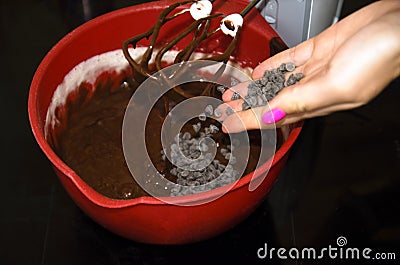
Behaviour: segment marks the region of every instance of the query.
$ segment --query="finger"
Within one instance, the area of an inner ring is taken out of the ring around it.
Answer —
[[[228,106],[235,112],[243,111],[241,110],[244,108],[242,108],[244,100],[243,99],[239,99],[239,100],[230,101],[225,103],[224,105]]]
[[[304,78],[301,82],[285,88],[273,99],[269,103],[271,110],[278,109],[282,111],[287,115],[289,115],[310,112],[330,106],[337,104],[339,102],[343,102],[343,96],[341,90],[335,89],[336,81],[328,77],[325,74],[321,73],[315,73],[314,76]]]
[[[307,119],[312,118],[325,116],[338,111],[341,111],[355,108],[359,106],[359,104],[353,103],[344,103],[342,104],[334,105],[324,108],[312,111],[307,112],[288,115],[283,119],[276,123],[275,124],[277,128],[282,127],[282,126],[294,123]],[[261,128],[264,126],[262,124]]]
[[[296,67],[298,67],[304,64],[308,61],[312,54],[313,48],[313,39],[304,42],[294,47],[284,51],[266,60],[256,67],[253,72],[252,77],[253,79],[257,79],[261,78],[266,70],[271,70],[279,67],[282,63],[286,63],[290,62],[294,63]]]
[[[298,83],[294,85],[285,88],[273,99],[269,103],[272,112],[279,110],[284,113],[281,118],[286,118],[287,121],[297,118],[306,118],[325,115],[331,112],[353,108],[362,105],[364,101],[354,100],[353,96],[349,95],[347,84],[342,82],[342,80],[331,74],[328,70],[323,67],[320,71],[314,71],[311,75],[307,76]],[[267,115],[264,111],[263,115]],[[287,118],[291,115],[291,119]]]
[[[227,102],[220,105],[216,108],[214,113],[218,113],[218,115],[216,117],[217,120],[222,121],[226,119],[229,116],[236,112],[242,111],[242,105],[244,100],[242,99],[238,100],[236,100]]]
[[[260,118],[263,111],[265,107],[259,107],[257,108],[251,109],[244,111],[235,112],[235,113],[225,118],[222,124],[222,128],[223,132],[228,133],[234,133],[241,132],[245,130],[250,130],[263,128],[264,129],[271,128],[275,128],[275,124],[263,124]]]
[[[222,96],[222,100],[226,102],[231,101],[232,99],[232,97],[235,92],[239,93],[239,95],[243,98],[246,94],[247,96],[248,86],[251,81],[247,81],[238,84],[226,90]]]

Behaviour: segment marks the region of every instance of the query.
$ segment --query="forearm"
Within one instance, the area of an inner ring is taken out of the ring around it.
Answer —
[[[376,20],[390,12],[399,8],[400,8],[400,0],[382,0],[373,3],[364,7],[359,10],[340,20],[337,25],[343,24],[347,24],[348,21],[355,27],[361,27],[366,25]],[[351,26],[350,24],[345,26]]]
[[[342,103],[351,104],[350,107],[356,107],[367,103],[378,94],[394,79],[400,74],[400,26],[399,21],[400,15],[398,10],[394,10],[382,16],[373,22],[362,28],[354,34],[338,48],[334,55],[328,64],[327,77],[331,86],[331,91],[338,91],[338,97]],[[340,78],[336,77],[340,74]]]
[[[388,48],[393,49],[393,59],[392,57],[393,63],[393,79],[400,76],[400,1],[395,1],[399,3],[398,7],[387,14],[381,18],[378,22],[382,28],[385,32],[387,36],[391,36],[390,40],[391,42]]]
[[[400,0],[382,0],[369,5],[346,17],[320,34],[317,38],[321,36],[321,39],[327,40],[327,36],[335,36],[335,46],[331,49],[335,49],[350,37],[355,34],[363,28],[382,20],[382,18],[386,17],[390,14],[395,12],[399,15],[398,11],[400,8]]]

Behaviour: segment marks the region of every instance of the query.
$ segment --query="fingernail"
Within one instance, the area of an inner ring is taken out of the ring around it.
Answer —
[[[262,119],[263,123],[267,124],[271,124],[279,121],[283,119],[286,115],[286,113],[280,109],[273,109],[273,110],[266,112],[262,117]]]

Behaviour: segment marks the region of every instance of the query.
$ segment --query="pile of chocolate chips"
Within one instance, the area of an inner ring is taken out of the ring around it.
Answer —
[[[213,189],[231,183],[237,179],[239,173],[231,166],[236,163],[236,159],[231,153],[234,148],[232,144],[227,146],[227,148],[218,148],[219,153],[228,163],[224,164],[219,160],[214,158],[212,153],[208,152],[210,145],[206,143],[212,139],[212,134],[219,132],[219,128],[212,124],[200,132],[201,128],[201,122],[192,125],[195,132],[198,136],[194,137],[188,132],[178,134],[171,145],[170,150],[170,158],[173,165],[169,172],[176,177],[176,183],[180,185],[190,187],[186,191],[179,187],[175,187],[171,189],[171,196],[179,196]],[[166,159],[165,151],[161,151],[163,161],[167,160]]]
[[[285,87],[290,86],[295,84],[305,76],[301,73],[290,74],[286,80],[285,75],[286,73],[294,71],[296,67],[293,63],[289,62],[290,63],[283,63],[277,68],[270,71],[265,71],[263,76],[261,79],[253,81],[249,84],[248,89],[247,95],[244,97],[244,101],[242,105],[242,110],[246,110],[252,108],[260,107],[265,105],[273,98]],[[232,96],[231,100],[235,100],[240,99],[240,95],[236,92]]]

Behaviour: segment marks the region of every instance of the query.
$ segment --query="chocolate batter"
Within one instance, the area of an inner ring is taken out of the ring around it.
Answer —
[[[64,118],[58,117],[63,125],[63,130],[57,134],[54,147],[58,155],[87,183],[98,192],[110,198],[119,199],[129,199],[147,195],[145,191],[136,183],[130,173],[126,164],[122,148],[122,123],[126,107],[136,87],[130,78],[130,73],[127,71],[116,78],[115,73],[109,74],[102,74],[96,83],[94,93],[88,93],[88,88],[83,84],[78,88],[73,101],[68,101]],[[170,174],[171,164],[161,158],[161,145],[160,134],[163,118],[167,112],[166,106],[173,106],[186,98],[171,89],[155,106],[150,114],[146,129],[146,144],[150,157],[157,169],[169,179],[175,181],[176,177]],[[257,131],[249,132],[251,141],[251,154],[245,174],[254,170],[258,160],[260,149],[259,133]],[[220,148],[225,148],[229,144],[229,137],[220,132],[215,135],[216,140],[221,144]],[[191,83],[181,89],[194,91],[194,87],[202,91],[201,86],[208,83]],[[187,124],[183,129],[193,133],[192,124]],[[198,119],[193,119],[193,124],[197,123]],[[220,92],[216,92],[217,96],[221,96]],[[207,120],[205,124],[212,122]]]

